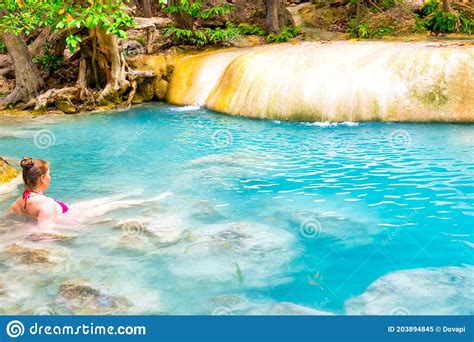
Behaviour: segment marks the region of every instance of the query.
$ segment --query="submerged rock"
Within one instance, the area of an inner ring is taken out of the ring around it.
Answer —
[[[4,251],[6,255],[11,257],[20,262],[26,264],[51,264],[50,258],[50,251],[46,249],[38,249],[22,246],[14,242],[13,244],[7,247]]]
[[[37,242],[56,241],[67,241],[72,239],[75,237],[60,234],[43,232],[36,232],[31,234],[26,237],[26,240],[33,242]]]
[[[184,279],[188,278],[208,284],[209,282],[224,283],[231,287],[239,288],[243,285],[255,287],[263,287],[290,282],[292,279],[288,272],[292,259],[300,253],[300,248],[296,243],[294,235],[285,229],[252,222],[229,222],[229,223],[205,225],[193,228],[186,244],[180,244],[166,252],[174,257],[174,261],[169,266],[170,271],[175,275]]]
[[[111,313],[115,311],[126,310],[132,306],[132,305],[128,299],[124,297],[110,295],[81,281],[72,281],[61,284],[59,288],[58,301],[62,303],[70,309],[74,311],[79,310],[80,313],[98,313],[102,314]]]
[[[433,314],[433,308],[436,307],[436,315],[472,315],[474,311],[474,266],[450,267],[430,268],[396,271],[383,276],[372,283],[360,296],[349,299],[345,304],[346,313],[350,315],[426,315]]]
[[[300,305],[289,302],[257,301],[251,301],[244,297],[236,295],[221,295],[223,296],[218,296],[213,299],[214,304],[216,305],[212,313],[215,315],[271,315],[286,316],[295,315],[299,316],[306,315],[334,315],[331,312],[323,311],[310,307]]]
[[[116,227],[122,230],[123,235],[120,241],[121,243],[131,247],[141,242],[145,242],[155,248],[163,248],[175,245],[186,239],[190,233],[189,230],[183,229],[175,229],[173,223],[169,222],[169,226],[161,224],[153,223],[147,225],[134,221],[128,221],[130,222],[121,223]],[[136,247],[142,247],[141,244]]]

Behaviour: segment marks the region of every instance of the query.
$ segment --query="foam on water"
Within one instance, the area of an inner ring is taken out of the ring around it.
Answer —
[[[178,107],[173,109],[173,111],[182,112],[190,112],[199,110],[203,108],[202,106],[184,106],[182,107]]]

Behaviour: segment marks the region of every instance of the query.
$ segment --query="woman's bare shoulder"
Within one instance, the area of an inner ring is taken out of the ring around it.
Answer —
[[[21,202],[23,202],[23,201],[22,197],[19,197],[11,206],[10,208],[11,212],[18,214],[22,213],[21,212]]]

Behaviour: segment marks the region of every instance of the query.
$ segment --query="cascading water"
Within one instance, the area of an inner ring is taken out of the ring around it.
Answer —
[[[256,118],[303,121],[392,121],[415,122],[474,122],[474,46],[467,44],[451,43],[337,42],[325,43],[309,43],[274,45],[203,54],[185,58],[179,62],[174,71],[168,94],[168,102],[181,105],[200,105],[219,112]]]

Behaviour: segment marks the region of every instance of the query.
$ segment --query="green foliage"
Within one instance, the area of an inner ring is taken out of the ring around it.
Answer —
[[[45,69],[50,70],[55,70],[59,69],[61,65],[63,60],[62,56],[58,56],[51,53],[50,48],[51,50],[52,43],[48,41],[47,40],[44,44],[43,49],[43,54],[39,56],[35,56],[33,59],[34,62],[37,63],[41,64]]]
[[[260,27],[256,25],[251,25],[244,23],[242,23],[237,26],[237,27],[241,35],[252,35],[265,36],[266,34],[265,30]]]
[[[301,29],[298,27],[289,27],[283,26],[285,27],[282,27],[279,34],[270,34],[266,37],[266,41],[270,43],[281,43],[286,42],[290,39],[296,37],[299,33],[300,35]]]
[[[351,37],[355,38],[370,39],[375,38],[379,38],[383,36],[391,34],[395,28],[393,25],[385,26],[381,25],[374,28],[369,27],[368,23],[363,22],[358,25],[355,24],[355,20],[351,20],[349,23],[349,27],[348,32]]]
[[[7,50],[4,42],[2,41],[0,41],[0,54],[6,54],[7,52]]]
[[[170,25],[164,29],[165,36],[170,38],[174,42],[178,44],[186,44],[200,46],[215,45],[225,43],[240,34],[239,30],[236,26],[229,23],[226,27],[194,29],[187,29],[174,25]],[[168,1],[159,0],[165,12],[171,14],[181,14],[192,18],[193,22],[199,19],[207,20],[212,16],[220,17],[232,11],[233,6],[226,3],[222,5],[214,6],[205,9],[201,0],[198,0],[191,3],[189,0],[180,0],[178,4],[168,5]]]
[[[423,21],[423,25],[427,30],[435,32],[447,33],[451,33],[456,31],[455,26],[457,18],[454,14],[450,13],[446,13],[442,11],[436,11],[428,20]]]
[[[42,54],[44,55],[34,57],[33,61],[42,65],[45,69],[50,70],[57,70],[59,69],[61,65],[63,60],[61,56],[57,56],[53,55],[49,54]]]
[[[76,2],[68,0],[1,0],[0,5],[0,11],[7,11],[6,15],[0,17],[0,30],[14,33],[15,34],[27,34],[43,26],[49,26],[55,29],[70,29],[70,34],[67,38],[67,44],[72,52],[82,40],[77,33],[82,29],[91,29],[98,28],[122,38],[126,37],[125,29],[134,25],[133,18],[126,14],[123,9],[121,0],[88,0],[81,2]]]
[[[254,35],[265,36],[268,42],[285,42],[294,37],[300,33],[300,29],[293,27],[283,27],[278,35],[266,35],[265,30],[256,25],[251,25],[243,23],[236,25],[228,21],[224,27],[192,29],[185,29],[172,24],[164,29],[164,34],[178,44],[188,44],[202,46],[224,44],[239,35]],[[160,0],[165,12],[172,14],[182,14],[192,18],[195,22],[198,19],[206,20],[213,16],[222,16],[232,11],[232,5],[226,3],[222,5],[205,8],[201,0],[190,3],[190,0],[180,0],[178,4],[168,5],[166,0]]]
[[[115,0],[110,0],[103,2],[100,0],[88,0],[88,6],[80,5],[75,5],[67,2],[63,8],[58,12],[63,17],[54,28],[61,29],[65,28],[74,30],[76,32],[84,28],[91,29],[99,28],[109,34],[113,34],[121,38],[126,38],[126,33],[124,29],[135,26],[133,18],[124,11],[121,1]],[[70,50],[73,51],[82,40],[78,35],[71,33],[66,40]]]
[[[59,19],[58,12],[61,7],[64,0],[0,0],[0,11],[4,11],[7,13],[0,17],[0,31],[9,32],[18,35],[23,33],[27,35],[38,28],[45,26],[51,26]]]
[[[383,0],[382,3],[382,9],[387,10],[395,6],[396,4],[395,0]]]
[[[286,42],[300,33],[300,28],[294,27],[282,27],[280,35],[266,35],[266,33],[261,27],[254,25],[249,25],[244,23],[237,25],[227,21],[225,28],[205,28],[192,30],[188,29],[183,29],[173,25],[170,25],[164,29],[165,36],[170,38],[174,43],[187,45],[206,46],[223,44],[227,43],[234,38],[240,35],[257,35],[266,37],[267,42],[276,43]]]
[[[423,7],[421,12],[424,17],[425,17],[439,10],[439,1],[437,0],[428,0]]]
[[[226,3],[221,5],[211,7],[205,9],[201,0],[198,0],[191,3],[189,0],[180,0],[178,4],[174,5],[168,5],[166,0],[159,0],[165,12],[171,14],[184,14],[192,18],[197,19],[208,19],[213,15],[221,17],[226,14],[231,12],[233,7],[231,4]]]
[[[465,33],[471,35],[474,31],[474,18],[469,18],[463,13],[465,12],[461,12],[460,18],[461,26],[460,32]]]
[[[164,34],[178,44],[186,44],[200,46],[216,45],[226,43],[240,34],[237,27],[233,26],[222,28],[207,28],[191,30],[179,28],[173,25],[170,25],[164,29]]]
[[[417,26],[425,30],[440,33],[452,33],[457,32],[471,34],[474,30],[474,18],[469,18],[463,10],[459,13],[447,13],[442,10],[441,3],[437,0],[429,0],[422,9],[417,21]]]
[[[238,28],[227,27],[225,28],[217,28],[213,29],[207,28],[205,30],[211,44],[215,44],[224,43],[229,41],[234,38],[240,34]]]

